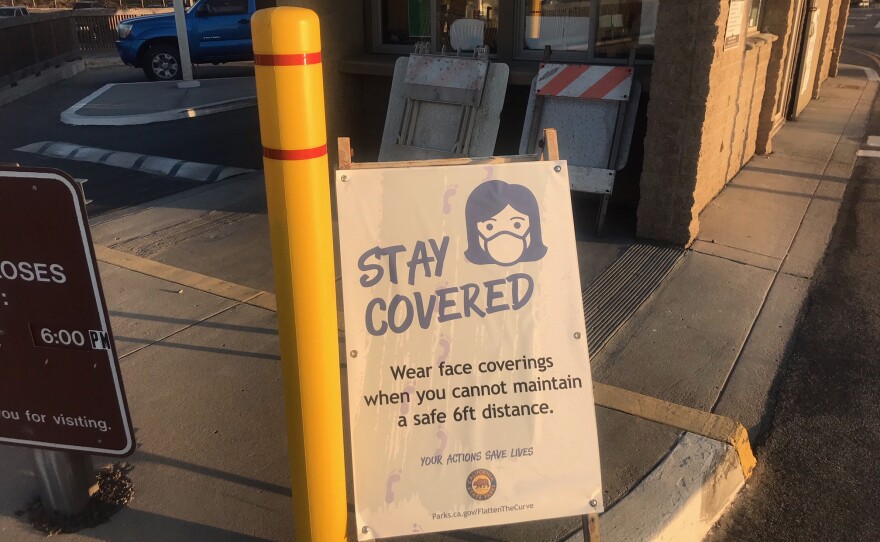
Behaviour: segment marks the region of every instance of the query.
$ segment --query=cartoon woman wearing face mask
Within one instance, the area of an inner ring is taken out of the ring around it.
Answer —
[[[535,196],[523,185],[510,184],[500,180],[490,180],[479,185],[470,195],[466,203],[465,211],[468,245],[465,255],[470,262],[480,265],[493,264],[508,266],[521,262],[539,260],[547,253],[547,248],[542,241],[539,209]]]

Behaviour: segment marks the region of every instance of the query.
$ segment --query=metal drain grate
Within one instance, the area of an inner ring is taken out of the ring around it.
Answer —
[[[587,328],[590,356],[596,355],[614,334],[650,296],[684,253],[682,248],[637,243],[628,249],[624,255],[611,266],[583,292],[583,303]]]
[[[126,252],[146,258],[164,249],[193,238],[208,233],[253,216],[249,213],[218,211],[211,211],[193,219],[161,229],[146,235],[111,245],[110,248]]]

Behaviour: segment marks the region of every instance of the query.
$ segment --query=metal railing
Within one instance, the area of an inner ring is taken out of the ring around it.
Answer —
[[[0,19],[0,87],[15,85],[18,80],[28,75],[37,74],[50,67],[59,66],[64,62],[79,57],[80,51],[73,20],[67,13],[59,12]]]
[[[27,16],[0,19],[0,88],[15,85],[17,81],[29,75],[37,75],[46,69],[80,57],[82,51],[115,49],[116,25],[123,20],[145,15],[170,12],[170,9],[153,9],[139,9],[117,10],[112,9],[64,10],[33,13]]]
[[[74,11],[70,12],[75,21],[79,43],[82,51],[88,51],[114,48],[117,37],[116,26],[124,20],[146,15],[158,13],[171,13],[170,9],[157,9],[99,10],[95,9]]]

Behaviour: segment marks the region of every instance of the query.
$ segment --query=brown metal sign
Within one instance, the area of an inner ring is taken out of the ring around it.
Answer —
[[[93,249],[81,190],[73,179],[60,171],[0,168],[0,443],[4,443],[104,455],[125,456],[134,451],[134,441],[119,366]]]

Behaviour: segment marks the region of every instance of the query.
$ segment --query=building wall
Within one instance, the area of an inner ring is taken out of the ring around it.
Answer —
[[[826,4],[826,10],[825,25],[823,29],[823,35],[818,64],[818,72],[813,90],[813,96],[818,98],[821,85],[828,78],[833,55],[831,54],[834,49],[840,12],[839,8],[834,1],[829,0]]]
[[[655,63],[652,72],[651,99],[648,106],[648,128],[644,143],[645,155],[640,186],[640,199],[638,211],[638,232],[639,236],[683,243],[691,237],[689,214],[674,211],[692,208],[698,160],[702,141],[703,121],[706,117],[709,73],[714,54],[713,44],[718,32],[715,24],[721,12],[706,1],[667,0],[658,12],[655,45]]]
[[[837,76],[839,63],[842,50],[842,43],[845,36],[846,24],[849,15],[850,7],[850,2],[844,0],[840,2],[837,26],[837,32],[834,41],[834,47],[831,53],[831,63],[829,67],[829,76],[833,77]]]
[[[699,213],[755,154],[770,153],[776,105],[783,99],[785,59],[796,52],[792,34],[800,31],[804,20],[797,16],[797,0],[765,0],[764,33],[746,37],[745,20],[739,45],[727,50],[722,47],[731,0],[664,0],[657,17],[655,54],[640,183],[637,233],[640,237],[687,245],[699,234]],[[324,53],[324,69],[331,162],[335,161],[335,137],[351,135],[358,160],[373,159],[384,119],[388,82],[383,78],[341,72],[342,59],[364,54],[369,48],[365,43],[366,8],[371,0],[280,0],[279,5],[295,5],[313,8],[321,18]],[[848,0],[816,0],[827,15],[819,31],[820,53],[812,62],[821,82],[834,68],[834,59],[838,54]]]
[[[699,214],[708,204],[756,153],[770,152],[774,121],[773,113],[783,93],[785,61],[790,52],[791,33],[800,31],[803,22],[796,14],[796,2],[789,0],[767,0],[762,33],[743,37],[737,47],[724,50],[724,37],[731,1],[727,0],[665,0],[658,15],[651,101],[648,108],[648,129],[645,141],[645,157],[641,180],[637,230],[640,237],[688,245],[699,233]],[[819,85],[829,74],[837,41],[842,0],[818,0],[817,5],[827,14],[819,29],[820,52],[811,64]]]
[[[799,31],[800,22],[797,18],[797,1],[787,0],[765,0],[764,20],[762,26],[763,31],[778,36],[777,41],[771,52],[766,76],[765,91],[759,114],[758,131],[756,142],[756,154],[769,154],[772,150],[772,137],[776,120],[774,116],[778,102],[783,99],[782,94],[785,88],[786,62],[790,55],[795,54],[793,50],[793,34]]]
[[[648,124],[638,217],[638,236],[687,245],[695,238],[699,229],[698,214],[754,154],[759,114],[763,100],[766,72],[775,36],[763,35],[741,39],[738,46],[724,50],[724,37],[730,4],[728,0],[666,0],[658,15],[651,101],[648,108]],[[745,20],[741,31],[745,35]]]
[[[725,182],[731,180],[748,161],[755,155],[760,113],[762,108],[768,67],[773,50],[778,42],[776,35],[766,34],[747,37],[742,64],[743,68],[737,84],[736,115],[730,125],[732,143],[730,147]]]

